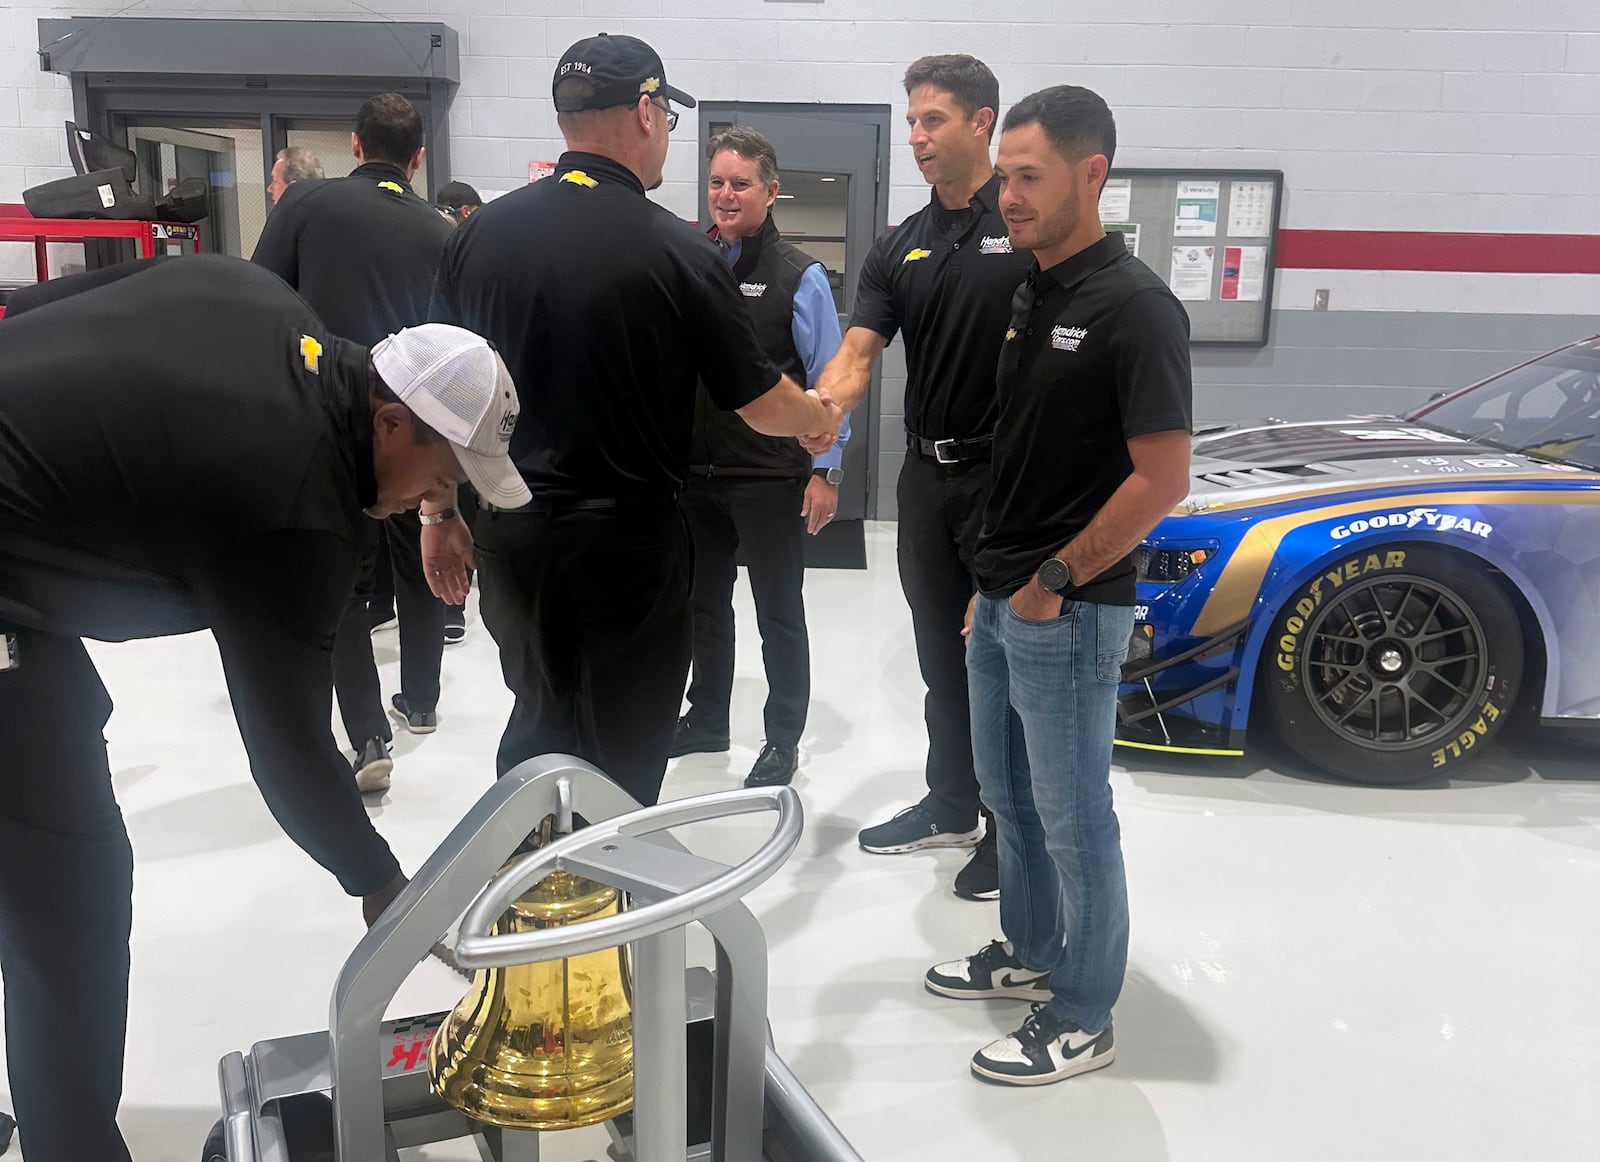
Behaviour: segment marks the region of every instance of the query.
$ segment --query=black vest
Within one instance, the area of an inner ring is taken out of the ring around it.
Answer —
[[[803,387],[808,387],[804,362],[795,347],[792,330],[794,299],[803,273],[818,262],[782,239],[770,216],[756,234],[744,239],[733,272],[743,294],[762,349],[778,369]],[[791,437],[772,437],[755,432],[736,413],[717,409],[702,383],[697,391],[696,420],[690,455],[690,471],[699,475],[757,477],[807,477],[812,470],[812,457]]]

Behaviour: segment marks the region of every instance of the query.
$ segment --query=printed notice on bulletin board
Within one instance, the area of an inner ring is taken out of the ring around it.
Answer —
[[[1215,246],[1172,246],[1170,288],[1180,301],[1210,301],[1211,289],[1214,268]]]
[[[1257,302],[1263,298],[1266,264],[1266,247],[1260,246],[1236,247],[1224,247],[1223,272],[1219,299],[1227,301]]]
[[[1214,237],[1217,231],[1218,207],[1220,196],[1220,182],[1179,182],[1177,189],[1173,231],[1174,237]]]
[[[1135,223],[1108,222],[1103,224],[1103,228],[1107,234],[1121,234],[1130,254],[1137,257],[1139,253],[1140,225]]]
[[[1125,178],[1110,178],[1104,183],[1099,203],[1099,215],[1102,223],[1117,223],[1126,222],[1131,216],[1132,180]]]
[[[1274,204],[1274,183],[1258,181],[1236,181],[1230,183],[1230,196],[1227,234],[1231,237],[1268,237],[1271,232]]]

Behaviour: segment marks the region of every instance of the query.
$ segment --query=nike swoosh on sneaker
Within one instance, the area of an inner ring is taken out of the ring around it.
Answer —
[[[1079,1031],[1068,1033],[1060,1048],[1061,1055],[1065,1058],[1075,1058],[1091,1047],[1099,1040],[1101,1033],[1090,1034]]]
[[[1010,970],[1006,970],[1000,977],[997,983],[999,987],[1047,987],[1048,979],[1048,974],[1024,974],[1020,975]]]

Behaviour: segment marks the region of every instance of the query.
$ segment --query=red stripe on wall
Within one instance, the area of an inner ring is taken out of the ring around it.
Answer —
[[[1600,235],[1561,235],[1310,230],[1285,230],[1279,233],[1277,265],[1280,269],[1392,270],[1497,273],[1600,274]]]

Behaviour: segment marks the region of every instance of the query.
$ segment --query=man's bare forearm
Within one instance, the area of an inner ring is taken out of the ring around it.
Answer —
[[[1055,554],[1069,566],[1075,584],[1082,585],[1114,565],[1140,544],[1154,527],[1184,496],[1169,482],[1150,478],[1136,472],[1127,477],[1081,533]]]
[[[828,408],[817,395],[806,392],[787,376],[783,376],[773,388],[737,412],[753,430],[768,436],[814,436],[837,431],[837,425]]]

